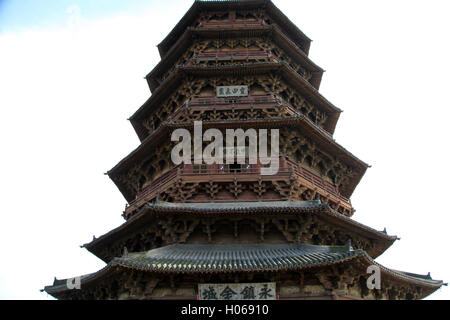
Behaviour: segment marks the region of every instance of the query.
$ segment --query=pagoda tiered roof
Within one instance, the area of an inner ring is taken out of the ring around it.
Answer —
[[[194,4],[158,47],[162,60],[146,77],[152,95],[129,119],[140,140],[140,145],[107,173],[128,202],[122,216],[127,220],[120,226],[82,246],[108,264],[101,271],[80,277],[82,290],[69,290],[68,280],[56,280],[43,290],[59,299],[161,299],[165,297],[191,299],[201,293],[196,284],[233,282],[238,283],[265,281],[276,283],[278,296],[283,299],[310,298],[314,293],[319,297],[330,295],[359,299],[423,299],[445,284],[428,276],[387,269],[374,260],[386,251],[398,238],[376,230],[351,219],[354,211],[350,198],[369,166],[335,141],[333,135],[342,110],[335,106],[318,92],[324,71],[308,57],[311,40],[284,15],[270,0],[195,0]],[[279,129],[279,171],[273,175],[262,175],[263,162],[240,164],[214,164],[184,163],[177,165],[170,159],[171,135],[178,128],[193,132],[196,121],[201,121],[203,130],[216,129],[223,133],[228,129]],[[369,293],[368,267],[379,267],[383,281],[382,287]]]
[[[149,203],[142,207],[138,214],[119,227],[83,246],[85,248],[106,262],[110,262],[108,258],[102,254],[102,249],[109,247],[116,241],[136,231],[149,224],[162,215],[172,214],[175,215],[189,215],[201,217],[222,216],[235,217],[241,215],[271,215],[275,216],[286,215],[298,215],[313,214],[326,223],[332,225],[337,229],[353,232],[373,241],[376,245],[368,251],[368,254],[375,259],[391,246],[398,238],[376,230],[355,221],[335,211],[328,204],[323,204],[319,201],[273,201],[269,202],[241,202],[219,203],[171,203],[165,202]]]
[[[308,55],[311,41],[298,27],[294,24],[269,0],[243,0],[200,1],[196,0],[192,6],[164,40],[158,45],[159,52],[162,58],[166,55],[182,35],[186,28],[192,25],[201,12],[210,11],[243,10],[251,10],[264,9],[268,15],[283,31],[293,42]]]
[[[442,281],[434,280],[427,276],[420,276],[389,269],[378,264],[364,250],[353,250],[352,245],[342,246],[320,246],[299,244],[247,244],[225,245],[176,244],[156,249],[146,252],[124,254],[124,256],[113,259],[105,268],[96,273],[81,277],[81,284],[83,288],[98,284],[110,278],[118,271],[125,270],[159,274],[204,274],[255,273],[276,273],[292,271],[300,271],[318,268],[329,268],[336,265],[352,266],[357,268],[375,266],[380,268],[382,278],[416,286],[422,288],[422,299],[444,285]],[[48,293],[56,297],[70,291],[67,286],[67,280],[55,280],[54,285],[43,289]],[[71,294],[78,294],[72,290]]]
[[[352,154],[334,140],[331,136],[311,122],[308,118],[301,114],[292,117],[276,118],[266,121],[265,119],[243,120],[209,121],[203,123],[203,128],[213,127],[218,129],[231,127],[239,123],[239,128],[270,128],[293,127],[301,129],[302,133],[309,136],[319,146],[337,157],[343,162],[348,164],[354,168],[354,176],[339,191],[344,197],[349,198],[364,175],[369,165],[365,163]],[[129,203],[137,198],[135,193],[134,195],[118,177],[121,173],[130,168],[134,165],[146,155],[151,154],[151,150],[169,136],[172,130],[180,128],[193,128],[193,123],[170,123],[166,122],[143,141],[141,145],[126,157],[107,173],[122,193]]]
[[[139,138],[143,141],[148,135],[147,131],[142,124],[142,120],[150,115],[153,109],[158,107],[163,100],[179,86],[186,77],[191,76],[210,77],[215,75],[220,76],[235,76],[262,75],[271,72],[281,76],[288,83],[299,92],[303,94],[305,98],[310,100],[317,107],[328,114],[329,118],[323,128],[332,135],[335,131],[336,125],[342,110],[335,106],[323,96],[307,81],[291,68],[284,62],[263,62],[261,63],[247,63],[236,65],[221,66],[217,67],[189,66],[177,66],[170,76],[164,80],[163,84],[157,88],[150,98],[129,118]]]
[[[175,64],[177,60],[189,47],[193,43],[194,39],[205,39],[251,37],[268,37],[291,57],[300,63],[312,72],[311,84],[315,89],[319,90],[324,70],[316,64],[285,35],[277,25],[265,25],[263,26],[257,26],[250,28],[246,28],[218,29],[209,29],[189,27],[170,50],[150,73],[146,76],[151,92],[154,92],[161,84],[160,77]]]

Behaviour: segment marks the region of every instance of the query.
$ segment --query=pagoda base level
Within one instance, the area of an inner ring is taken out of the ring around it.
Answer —
[[[353,250],[350,244],[346,246],[318,246],[302,244],[288,244],[270,245],[253,244],[249,245],[173,245],[145,252],[126,254],[122,257],[113,259],[105,268],[96,273],[79,278],[78,288],[72,288],[67,280],[55,281],[54,285],[43,289],[56,298],[66,300],[151,300],[155,299],[174,300],[218,299],[223,296],[224,288],[236,286],[255,287],[270,286],[273,299],[287,300],[292,299],[353,299],[376,300],[408,300],[421,299],[436,291],[443,285],[442,281],[433,280],[430,276],[422,276],[388,269],[378,264],[362,250]],[[378,270],[379,289],[370,288],[373,278],[373,270]],[[236,289],[237,299],[242,288]],[[205,290],[211,290],[212,294],[205,294]]]
[[[139,291],[139,286],[130,288],[125,279],[133,276],[132,272],[119,275],[120,279],[119,289],[114,290],[110,285],[101,286],[80,291],[71,291],[61,294],[54,294],[55,298],[62,300],[199,300],[198,293],[198,283],[249,283],[276,282],[277,300],[412,300],[421,299],[429,294],[414,286],[389,283],[387,287],[377,290],[368,290],[365,286],[367,282],[363,281],[363,287],[359,284],[360,276],[351,277],[351,282],[357,283],[349,288],[337,289],[331,289],[331,287],[347,287],[346,283],[322,283],[319,279],[324,279],[330,275],[330,269],[321,269],[305,273],[261,274],[255,274],[251,276],[252,282],[246,274],[235,275],[231,277],[194,277],[188,280],[184,277],[154,276],[143,282],[141,292],[133,292],[133,290]],[[303,276],[307,284],[301,285],[300,280]]]

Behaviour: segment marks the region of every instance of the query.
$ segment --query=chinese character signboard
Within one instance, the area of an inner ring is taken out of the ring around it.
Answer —
[[[247,97],[249,94],[248,86],[218,86],[216,89],[217,97]]]
[[[199,284],[199,300],[276,300],[276,283],[242,284],[238,284]]]

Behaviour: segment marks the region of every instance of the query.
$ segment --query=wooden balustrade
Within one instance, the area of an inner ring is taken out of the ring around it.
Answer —
[[[182,105],[170,118],[171,121],[177,121],[181,114],[189,112],[200,111],[222,111],[233,110],[237,111],[244,110],[263,110],[271,108],[281,109],[284,108],[284,110],[288,115],[292,116],[296,114],[296,110],[289,105],[283,102],[282,99],[269,95],[263,95],[259,96],[254,96],[242,98],[203,98],[197,97],[191,99]]]
[[[261,170],[262,166],[260,164],[254,165],[217,165],[179,165],[155,180],[150,185],[146,187],[137,195],[136,200],[132,201],[126,209],[124,216],[128,217],[138,209],[157,196],[160,192],[165,190],[180,179],[187,183],[201,182],[213,180],[219,182],[232,181],[237,175],[244,181],[257,181],[260,177],[265,181],[270,181],[287,180],[293,177],[299,180],[300,183],[336,204],[343,207],[350,212],[353,210],[349,200],[341,195],[335,186],[310,171],[295,163],[285,158],[280,158],[280,168],[277,174],[272,176],[261,176]]]
[[[198,27],[201,28],[232,28],[249,27],[262,26],[266,24],[263,20],[253,21],[249,21],[245,20],[241,21],[237,20],[224,20],[226,21],[214,22],[201,22]]]
[[[137,209],[146,203],[150,199],[156,196],[158,190],[167,185],[171,183],[179,174],[182,165],[179,165],[156,179],[149,185],[145,187],[142,191],[138,193],[135,200],[131,201],[126,209],[126,212],[131,212]]]
[[[269,52],[262,50],[230,50],[226,51],[215,51],[201,52],[194,55],[193,59],[203,61],[227,60],[241,60],[255,58],[255,59],[260,58],[269,58],[273,56],[271,52]]]

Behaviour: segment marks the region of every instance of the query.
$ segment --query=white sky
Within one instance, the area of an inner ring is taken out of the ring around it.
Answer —
[[[2,255],[0,266],[0,299],[52,299],[38,290],[52,283],[54,276],[63,279],[97,271],[105,265],[100,260],[79,246],[92,240],[93,235],[100,236],[123,223],[121,215],[126,202],[110,179],[103,175],[138,145],[139,141],[127,119],[151,96],[144,77],[160,61],[156,46],[170,31],[191,5],[191,1],[162,1],[149,1],[147,10],[116,14],[98,19],[83,17],[83,6],[78,23],[67,14],[67,26],[37,27],[0,33],[0,126],[1,160],[0,193],[2,201],[0,236]],[[274,0],[275,4],[303,31],[313,40],[310,58],[327,71],[322,82],[321,93],[344,112],[338,124],[335,137],[340,144],[372,166],[353,195],[352,202],[356,209],[355,220],[379,230],[387,227],[388,233],[403,238],[376,261],[389,268],[423,274],[430,272],[435,279],[450,281],[448,242],[449,209],[447,204],[450,176],[447,165],[450,161],[448,148],[450,105],[448,98],[450,44],[448,40],[450,3],[444,0],[416,1],[407,0],[386,1],[330,0],[298,1]],[[430,298],[450,299],[450,291],[445,287]]]

